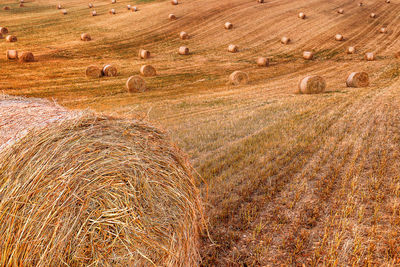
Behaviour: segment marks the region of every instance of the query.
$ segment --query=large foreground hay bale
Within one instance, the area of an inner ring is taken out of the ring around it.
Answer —
[[[269,65],[269,59],[265,57],[258,57],[256,61],[257,65],[260,67],[268,67]]]
[[[234,85],[240,85],[247,84],[249,79],[248,74],[244,72],[240,71],[234,71],[229,77],[229,82]]]
[[[364,72],[352,72],[348,77],[346,81],[346,85],[349,87],[367,87],[369,84],[369,78],[368,73]]]
[[[35,60],[34,56],[32,52],[22,52],[19,56],[19,61],[22,62],[34,62]]]
[[[108,64],[106,65],[104,65],[102,69],[102,74],[105,76],[114,77],[112,76],[117,76],[118,72],[116,67],[114,65]]]
[[[149,65],[144,65],[142,66],[141,66],[140,70],[140,74],[146,77],[148,77],[155,76],[156,74],[156,70],[153,66]]]
[[[0,33],[4,35],[7,34],[8,34],[9,30],[8,32],[8,28],[4,27],[0,27]]]
[[[16,42],[17,41],[17,37],[12,35],[9,35],[6,37],[6,41],[11,42]]]
[[[171,143],[170,138],[163,132],[141,121],[131,121],[95,115],[87,112],[77,112],[72,116],[54,115],[52,120],[45,121],[46,127],[33,125],[31,129],[12,144],[8,144],[0,152],[0,256],[0,266],[35,266],[198,266],[198,243],[199,221],[201,217],[201,201],[192,174],[192,169],[183,153]],[[14,123],[13,117],[21,114],[26,108],[22,104],[11,110],[0,100],[0,129]],[[32,125],[29,117],[22,114],[24,125]],[[39,110],[40,117],[50,110]],[[54,112],[60,112],[59,108],[54,108]]]
[[[146,59],[150,58],[151,53],[150,52],[150,51],[144,49],[140,49],[139,52],[139,58],[142,59]]]
[[[17,50],[7,50],[6,53],[6,58],[10,60],[14,60],[18,59],[18,54]]]
[[[326,83],[325,81],[322,77],[318,76],[307,76],[300,81],[298,88],[298,92],[304,94],[310,94],[321,93],[325,91],[326,87]]]
[[[92,40],[90,35],[87,33],[82,33],[80,37],[82,41],[91,41]]]
[[[100,78],[102,75],[102,70],[98,67],[93,65],[86,67],[86,72],[85,72],[87,77],[90,78]]]
[[[126,83],[126,87],[128,91],[128,92],[132,93],[137,92],[144,92],[146,89],[146,84],[144,80],[139,76],[130,76]]]

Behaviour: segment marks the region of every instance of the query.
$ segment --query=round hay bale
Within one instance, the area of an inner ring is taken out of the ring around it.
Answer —
[[[364,72],[352,72],[348,77],[346,81],[346,82],[347,87],[367,87],[369,84],[369,78],[368,73]]]
[[[390,3],[391,1],[390,0],[386,0],[386,3]]]
[[[370,16],[372,18],[376,18],[377,15],[375,13],[371,13]]]
[[[291,40],[289,39],[291,38],[289,38],[285,36],[281,38],[280,42],[283,44],[289,44]]]
[[[12,35],[9,35],[6,37],[6,41],[11,42],[16,42],[17,41],[17,37]]]
[[[184,40],[189,39],[189,36],[187,32],[183,31],[179,34],[180,39]]]
[[[344,14],[344,10],[345,9],[341,8],[339,9],[338,9],[337,13],[342,14]]]
[[[10,60],[14,60],[18,59],[18,54],[17,50],[7,50],[6,53],[6,58]]]
[[[118,2],[116,0],[112,0],[111,3],[114,4]]]
[[[115,9],[111,9],[109,12],[109,14],[115,15],[116,13]]]
[[[90,3],[88,4],[89,8],[93,8],[94,7],[92,3]]]
[[[40,263],[44,266],[94,266],[100,263],[105,266],[199,266],[199,234],[202,212],[200,194],[193,176],[194,171],[184,154],[173,143],[166,133],[142,121],[118,119],[85,112],[68,112],[56,107],[37,108],[38,102],[27,107],[20,103],[10,110],[6,102],[0,110],[0,126],[10,121],[30,108],[37,110],[36,117],[45,116],[47,111],[53,120],[39,120],[40,126],[32,125],[28,116],[20,121],[31,126],[27,133],[2,149],[0,153],[0,230],[2,234],[0,250],[3,259],[12,259],[14,266],[23,266],[27,263]]]
[[[321,93],[325,91],[326,87],[326,83],[325,81],[322,77],[318,76],[307,76],[301,80],[298,87],[299,93],[306,94],[312,94]]]
[[[347,48],[347,54],[354,54],[356,51],[355,47],[351,46]]]
[[[25,1],[24,0],[20,0],[20,3],[24,3]]]
[[[303,58],[307,60],[312,60],[314,55],[313,52],[309,51],[304,51],[303,54]]]
[[[127,6],[128,11],[129,10],[131,10],[131,5],[129,3]]]
[[[95,10],[91,12],[92,17],[93,16],[97,16],[97,12]]]
[[[0,27],[0,33],[3,35],[8,34],[9,31],[8,30],[6,27]]]
[[[381,27],[380,29],[380,33],[384,33],[383,34],[387,33],[387,28],[385,27]]]
[[[145,59],[150,58],[151,54],[150,51],[142,49],[140,49],[139,52],[139,58],[141,59]]]
[[[260,67],[268,67],[269,65],[269,59],[265,57],[258,57],[256,61],[257,65]]]
[[[365,55],[365,59],[368,61],[374,61],[375,59],[375,54],[372,52],[367,52]]]
[[[363,3],[361,2],[360,1],[358,5],[361,7],[363,6]]]
[[[91,41],[92,40],[90,35],[87,33],[82,33],[80,37],[82,41]]]
[[[102,73],[105,77],[106,76],[110,77],[117,76],[118,72],[117,73],[117,69],[114,65],[108,64],[106,65],[104,65],[102,69]]]
[[[139,9],[135,6],[131,8],[132,12],[137,12],[138,10]]]
[[[178,0],[171,0],[171,4],[174,5],[178,5],[178,3],[179,5]]]
[[[305,19],[306,17],[305,13],[301,12],[298,14],[298,17],[301,19]]]
[[[170,20],[175,20],[178,18],[173,14],[169,14],[169,16],[168,16]]]
[[[6,6],[2,8],[4,9],[2,10],[10,10],[10,7]]]
[[[24,5],[25,4],[21,3],[20,2],[19,7],[24,7]]]
[[[89,78],[100,78],[102,75],[102,70],[98,67],[93,65],[86,67],[86,76]]]
[[[233,24],[229,22],[227,22],[224,24],[224,28],[228,30],[232,29],[233,28]]]
[[[184,46],[181,46],[179,49],[178,53],[181,55],[188,55],[189,53],[189,48]]]
[[[58,4],[57,7],[57,9],[62,9],[63,8],[61,4]]]
[[[126,87],[128,91],[128,92],[132,93],[137,92],[144,92],[146,89],[146,84],[144,80],[139,76],[130,76],[126,83]]]
[[[234,71],[229,77],[229,82],[234,85],[243,85],[248,83],[249,79],[248,74],[244,72],[240,71]]]
[[[335,36],[335,40],[338,41],[343,41],[344,39],[343,35],[339,34],[336,34]]]
[[[22,52],[19,56],[19,61],[22,62],[34,62],[35,59],[33,53],[29,52]]]
[[[140,70],[140,74],[146,77],[156,76],[156,70],[153,66],[149,65],[144,65],[142,66],[141,66]]]
[[[63,15],[67,15],[67,9],[66,11],[65,9],[61,11]]]
[[[233,44],[232,44],[228,46],[228,51],[232,53],[237,53],[239,50],[238,46],[237,46]]]

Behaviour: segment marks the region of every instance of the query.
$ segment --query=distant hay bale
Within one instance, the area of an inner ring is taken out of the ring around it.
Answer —
[[[10,60],[17,60],[18,58],[18,54],[17,50],[7,50],[6,53],[6,58]]]
[[[131,9],[133,13],[134,12],[138,11],[138,8],[135,6],[134,5]]]
[[[232,53],[237,53],[239,50],[238,46],[233,44],[232,44],[228,46],[228,51]]]
[[[314,53],[310,51],[304,51],[303,54],[303,58],[307,60],[312,60],[314,55]]]
[[[234,71],[231,75],[230,73],[229,80],[230,84],[237,85],[243,85],[248,83],[249,79],[248,74],[244,72],[240,71]]]
[[[80,37],[82,41],[91,41],[92,40],[90,35],[87,33],[82,33]]]
[[[106,76],[110,77],[117,76],[118,72],[116,67],[114,65],[108,64],[106,65],[104,65],[102,69],[102,73],[105,77]]]
[[[257,0],[258,3],[264,3],[264,0]]]
[[[144,92],[146,89],[146,84],[144,80],[139,76],[130,76],[126,83],[126,87],[128,91],[128,92],[132,93],[137,92]]]
[[[260,67],[268,67],[269,65],[269,59],[265,57],[258,57],[256,61],[257,65]]]
[[[21,3],[22,3],[26,2],[23,0],[18,1]]]
[[[114,4],[118,2],[116,0],[112,0],[111,3]]]
[[[305,13],[301,12],[298,14],[298,17],[301,19],[305,19],[306,17]]]
[[[346,52],[348,53],[346,54],[354,54],[356,51],[355,47],[351,46],[349,47],[348,47]]]
[[[9,31],[8,30],[6,27],[0,27],[0,33],[3,35],[8,34]]]
[[[368,73],[364,72],[352,72],[348,77],[346,81],[346,85],[349,87],[367,87],[369,84],[369,78]]]
[[[151,77],[156,75],[156,70],[153,66],[149,65],[145,65],[141,66],[140,70],[140,74],[146,77]]]
[[[89,78],[100,78],[102,75],[102,70],[98,67],[93,65],[86,67],[86,76]]]
[[[367,52],[365,55],[365,59],[368,61],[374,61],[375,59],[375,54],[372,52]]]
[[[232,29],[233,28],[233,24],[229,22],[227,22],[224,24],[224,28],[228,30]]]
[[[109,12],[109,14],[113,14],[112,15],[116,14],[116,13],[115,9],[111,9]]]
[[[179,5],[178,0],[171,0],[171,4],[174,5],[178,5],[178,3]]]
[[[10,7],[6,6],[2,8],[4,9],[2,10],[10,10]]]
[[[390,0],[386,0],[386,3],[390,3],[391,1]]]
[[[62,9],[63,8],[61,4],[58,4],[57,7],[57,9]]]
[[[64,15],[67,15],[67,10],[63,9],[65,10],[63,10],[60,12]]]
[[[92,17],[93,16],[97,16],[97,12],[95,10],[91,12]]]
[[[168,16],[170,20],[175,20],[178,18],[173,14],[169,14],[169,16]]]
[[[181,46],[179,49],[178,53],[181,55],[188,55],[189,53],[189,48],[184,46]]]
[[[372,18],[376,18],[377,15],[375,13],[371,13],[370,16]]]
[[[289,39],[291,38],[289,38],[285,36],[281,38],[280,42],[283,44],[289,44],[291,40]]]
[[[24,5],[25,4],[21,3],[20,2],[19,7],[24,7]]]
[[[335,40],[338,41],[343,41],[344,39],[343,35],[339,34],[336,34],[335,36]]]
[[[18,136],[10,138],[0,151],[0,245],[1,260],[9,262],[16,266],[32,266],[38,263],[47,266],[199,266],[199,235],[203,215],[200,194],[193,176],[194,171],[183,152],[173,144],[170,137],[164,132],[143,121],[114,118],[81,111],[68,111],[54,104],[38,100],[6,100],[0,100],[0,141],[12,128]]]
[[[324,79],[322,77],[318,76],[307,76],[300,81],[298,88],[298,92],[304,94],[312,94],[321,93],[325,91],[326,87],[326,83]]]
[[[93,8],[94,7],[92,3],[90,3],[88,4],[89,8]]]
[[[344,14],[344,10],[345,9],[341,8],[339,9],[338,9],[337,13],[342,14]]]
[[[363,3],[361,2],[360,1],[358,5],[361,7],[363,6]]]
[[[131,10],[131,5],[129,3],[127,6],[128,11],[129,10]]]
[[[380,33],[384,33],[383,34],[387,33],[387,28],[385,27],[381,27],[380,29]]]
[[[189,36],[187,32],[183,31],[179,34],[180,39],[184,40],[189,39]]]
[[[6,38],[6,41],[9,42],[16,42],[17,41],[17,37],[12,35],[8,35]]]
[[[34,56],[32,52],[22,52],[19,56],[19,61],[22,62],[34,62],[35,60]]]
[[[151,54],[150,51],[144,49],[140,49],[139,52],[139,58],[141,59],[145,59],[149,58]]]

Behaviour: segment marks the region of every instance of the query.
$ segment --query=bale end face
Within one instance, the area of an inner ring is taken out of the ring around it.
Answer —
[[[145,65],[141,66],[140,70],[140,74],[146,77],[149,77],[156,76],[156,70],[153,66],[149,65]]]
[[[307,76],[300,81],[298,88],[298,93],[305,94],[315,94],[324,92],[326,88],[326,83],[324,79],[322,77],[318,76]]]
[[[0,33],[4,35],[7,34],[8,34],[9,31],[8,30],[6,27],[0,27]]]
[[[361,87],[367,87],[369,84],[369,78],[368,73],[364,72],[354,72],[350,74],[347,79],[346,82],[347,87],[356,87],[354,88]]]
[[[224,24],[224,28],[228,30],[232,29],[233,28],[233,24],[229,22],[227,22]]]
[[[139,76],[132,76],[127,80],[126,85],[126,87],[128,91],[128,92],[132,93],[139,92],[144,92],[146,89],[146,84],[144,80]]]
[[[140,59],[146,59],[150,58],[151,53],[150,52],[150,51],[144,49],[140,49],[138,55]]]
[[[108,65],[104,65],[102,69],[102,73],[105,77],[106,76],[110,77],[117,76],[118,72],[116,67],[110,64],[106,64]]]
[[[179,34],[180,39],[184,40],[189,39],[189,36],[187,32],[183,31]]]
[[[239,50],[238,46],[232,44],[228,46],[228,51],[232,53],[236,53],[240,51]]]
[[[17,41],[17,37],[12,35],[8,35],[6,38],[6,41],[9,42],[16,42]]]
[[[18,58],[18,54],[17,50],[7,50],[6,54],[6,58],[10,60],[17,60]]]
[[[244,85],[248,83],[249,79],[248,74],[244,72],[240,71],[235,71],[229,76],[229,80],[230,84],[235,85]]]
[[[19,61],[22,62],[34,62],[35,60],[33,53],[29,52],[22,52],[19,56]]]

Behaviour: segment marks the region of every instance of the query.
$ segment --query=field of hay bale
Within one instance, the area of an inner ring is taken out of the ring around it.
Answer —
[[[400,0],[115,0],[2,0],[0,6],[0,92],[0,141],[0,230],[7,233],[0,238],[0,266],[54,265],[57,260],[70,264],[178,266],[398,266],[400,260]],[[129,160],[142,162],[133,167]],[[95,179],[100,172],[105,179]],[[66,158],[56,158],[64,152]]]

